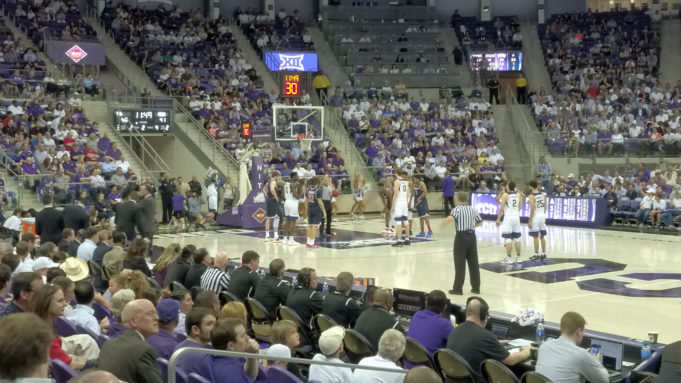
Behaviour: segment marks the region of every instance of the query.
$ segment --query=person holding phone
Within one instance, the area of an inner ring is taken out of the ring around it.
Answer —
[[[580,348],[584,334],[586,322],[581,314],[574,312],[568,312],[563,315],[560,324],[561,336],[557,339],[550,340],[543,343],[539,349],[535,371],[543,375],[553,382],[574,383],[584,382],[584,378],[591,383],[609,383],[609,374],[605,367],[600,363],[600,345],[593,345],[589,350]]]

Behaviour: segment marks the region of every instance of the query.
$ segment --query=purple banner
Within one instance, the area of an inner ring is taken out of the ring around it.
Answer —
[[[100,43],[96,42],[74,41],[51,41],[46,42],[46,51],[49,57],[58,64],[70,64],[93,65],[105,65],[106,61],[106,55],[104,46]]]
[[[595,227],[608,225],[610,218],[608,204],[607,200],[600,198],[549,197],[548,196],[546,209],[547,223],[584,227]],[[470,202],[477,212],[487,219],[496,219],[500,207],[496,201],[496,194],[480,193],[470,193]],[[521,218],[528,218],[530,209],[527,198],[523,204],[520,214]]]
[[[264,227],[264,223],[266,214],[264,200],[262,195],[265,179],[265,166],[260,156],[253,156],[251,159],[251,169],[249,175],[251,186],[251,191],[242,205],[236,206],[229,210],[221,214],[217,215],[216,220],[219,224],[248,229],[258,229]]]

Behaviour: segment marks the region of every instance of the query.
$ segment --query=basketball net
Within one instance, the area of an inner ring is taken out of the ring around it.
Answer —
[[[304,151],[311,151],[311,147],[312,145],[313,139],[311,136],[303,134],[298,134],[297,137],[299,143],[299,147]]]

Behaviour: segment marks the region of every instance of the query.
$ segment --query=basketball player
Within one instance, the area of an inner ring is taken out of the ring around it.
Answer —
[[[394,182],[393,189],[393,204],[392,208],[393,218],[395,221],[395,232],[398,240],[392,245],[395,247],[402,247],[404,241],[402,236],[403,234],[402,229],[409,229],[406,227],[409,214],[409,203],[411,199],[413,186],[410,180],[406,179],[407,173],[400,169],[397,172],[397,178]]]
[[[424,181],[416,176],[413,178],[415,205],[420,222],[420,233],[415,236],[421,238],[425,237],[430,238],[433,233],[431,229],[429,217],[429,210],[427,198],[428,191]],[[426,235],[424,229],[424,224],[428,227],[428,231]]]
[[[521,192],[516,191],[516,187],[515,182],[510,181],[507,186],[507,190],[500,199],[500,206],[496,222],[496,226],[501,226],[501,231],[507,256],[502,262],[506,264],[513,264],[511,253],[515,243],[516,257],[516,262],[521,263],[521,258],[520,254],[521,244],[519,240],[521,235],[520,228],[520,210],[525,198]],[[503,224],[500,222],[503,214]]]
[[[322,191],[320,184],[323,178],[322,176],[316,176],[310,179],[306,195],[307,199],[308,211],[307,243],[306,248],[319,248],[319,245],[315,244],[315,240],[318,228],[322,223],[323,219],[326,219],[326,214],[322,199]]]
[[[294,245],[298,245],[301,243],[296,242],[294,238],[294,233],[296,222],[299,218],[298,209],[299,200],[304,194],[304,183],[300,182],[296,172],[291,172],[290,181],[286,182],[284,186],[284,196],[285,200],[284,205],[284,214],[286,218],[283,229],[284,238],[283,240],[283,244]]]
[[[531,193],[528,197],[529,201],[530,210],[528,222],[529,235],[533,237],[534,251],[534,256],[530,258],[533,260],[542,260],[547,258],[546,253],[546,241],[545,237],[547,233],[546,224],[546,211],[547,197],[545,193],[539,192],[538,185],[540,184],[535,180],[528,182],[531,189]],[[538,254],[540,240],[542,252],[540,257],[539,252]]]
[[[393,177],[386,177],[385,182],[379,182],[379,195],[384,206],[384,210],[385,228],[382,234],[385,235],[390,235],[394,234],[392,227],[393,220],[392,211],[393,185],[394,181]]]
[[[265,232],[265,240],[266,242],[270,240],[269,232],[270,226],[271,220],[273,224],[273,240],[277,243],[281,243],[279,236],[278,230],[280,219],[279,199],[277,191],[277,184],[281,177],[280,173],[277,171],[272,171],[270,178],[265,184],[263,191],[266,197],[266,209]]]
[[[354,199],[355,201],[351,209],[351,213],[353,220],[358,219],[364,219],[365,203],[363,199],[365,180],[359,172],[355,174],[354,185]]]

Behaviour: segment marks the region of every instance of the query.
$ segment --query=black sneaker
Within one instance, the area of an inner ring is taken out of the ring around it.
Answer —
[[[473,289],[472,288],[471,293],[476,294],[480,294],[480,290]]]
[[[535,261],[540,260],[542,259],[540,255],[535,255],[531,257],[530,256],[530,260]]]
[[[461,291],[456,291],[452,289],[447,292],[451,295],[463,295],[463,292]]]
[[[410,245],[410,243],[411,245],[410,240],[406,240],[402,243],[405,245]]]
[[[543,260],[547,259],[547,255],[546,254],[542,254],[541,256],[540,254],[540,259]]]
[[[398,242],[400,241],[393,243],[392,246],[395,247],[401,247],[403,246],[402,242]]]

